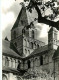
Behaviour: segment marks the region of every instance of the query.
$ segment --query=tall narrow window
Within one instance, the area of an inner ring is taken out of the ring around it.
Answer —
[[[34,31],[32,29],[32,38],[34,38]]]
[[[14,31],[14,40],[16,37],[16,31]]]
[[[26,55],[27,51],[25,48],[25,53]]]
[[[28,70],[30,67],[30,61],[29,59],[27,63],[28,65]]]
[[[40,56],[40,65],[43,65],[43,56]]]

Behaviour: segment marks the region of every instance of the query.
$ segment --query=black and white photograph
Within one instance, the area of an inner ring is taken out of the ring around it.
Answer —
[[[59,0],[2,0],[2,18],[2,80],[59,80]]]

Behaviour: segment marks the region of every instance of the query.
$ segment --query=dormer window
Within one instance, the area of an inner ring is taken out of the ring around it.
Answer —
[[[14,40],[16,37],[16,31],[14,31]]]

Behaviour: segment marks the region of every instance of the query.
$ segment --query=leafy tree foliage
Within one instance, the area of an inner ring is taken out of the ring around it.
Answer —
[[[36,20],[40,23],[44,23],[52,27],[56,27],[58,31],[59,29],[59,20],[55,22],[54,19],[56,19],[59,14],[59,7],[57,5],[55,8],[55,4],[58,4],[58,1],[56,0],[45,0],[47,1],[41,0],[24,0],[25,4],[27,2],[29,2],[28,6],[26,6],[27,10],[31,13],[33,12],[31,11],[35,8],[37,12],[38,16],[38,20],[37,18],[33,19]],[[43,15],[47,9],[49,9],[50,8],[52,12],[52,14],[47,15]],[[43,13],[43,14],[42,15],[42,13]]]

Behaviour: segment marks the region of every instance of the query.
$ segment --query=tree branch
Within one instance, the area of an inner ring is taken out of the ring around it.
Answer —
[[[49,25],[49,26],[57,28],[58,31],[59,29],[59,21],[55,22],[50,20],[47,20],[46,17],[42,17],[41,11],[40,10],[38,6],[39,5],[40,7],[40,3],[39,3],[34,0],[30,0],[30,2],[28,6],[28,9],[34,7],[38,14],[38,21],[39,23],[43,23]]]
[[[36,3],[33,4],[38,14],[38,22],[40,23],[44,23],[50,26],[58,28],[56,29],[59,30],[59,21],[55,22],[50,20],[47,20],[44,16],[43,18],[40,10]]]

